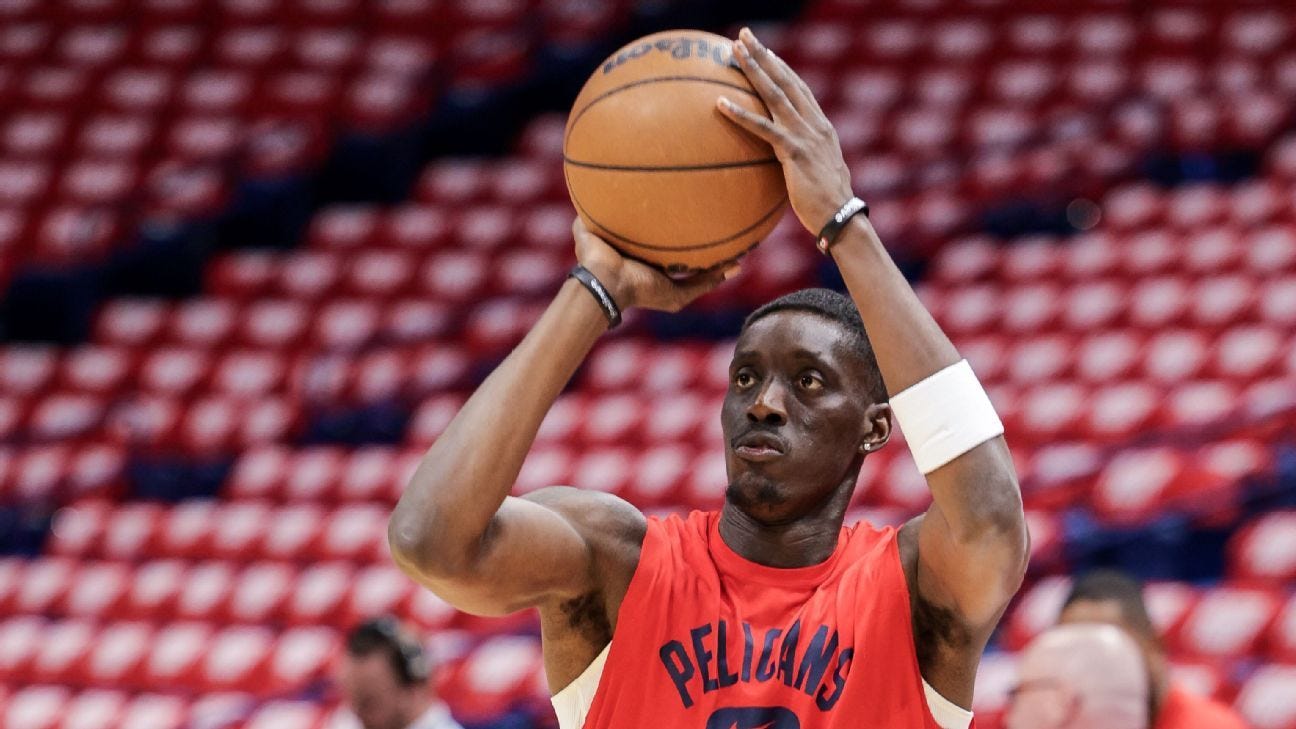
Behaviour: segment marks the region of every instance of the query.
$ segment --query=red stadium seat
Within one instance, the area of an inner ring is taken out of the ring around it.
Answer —
[[[415,584],[391,563],[368,566],[359,571],[351,585],[351,589],[345,606],[340,616],[343,625],[353,625],[374,615],[388,613],[401,613],[401,608],[415,588]]]
[[[203,690],[208,692],[232,690],[254,692],[264,691],[266,687],[266,670],[275,633],[268,628],[251,626],[231,626],[223,629],[211,638],[210,646],[201,662],[199,672],[199,683]]]
[[[1172,582],[1149,582],[1144,587],[1144,598],[1153,627],[1160,636],[1165,636],[1176,630],[1195,607],[1200,597],[1195,589],[1182,583]]]
[[[1291,231],[1290,226],[1274,225],[1256,231],[1247,236],[1243,243],[1246,267],[1255,274],[1263,276],[1269,275],[1276,271],[1289,271],[1296,266],[1296,232]]]
[[[125,616],[133,619],[148,620],[157,620],[173,617],[181,590],[184,586],[188,571],[185,563],[174,560],[158,560],[144,563],[136,568],[124,608]]]
[[[225,613],[228,623],[259,624],[272,622],[278,618],[290,595],[295,575],[295,569],[281,563],[259,562],[249,566],[240,572]]]
[[[314,342],[326,350],[353,350],[362,347],[376,336],[380,322],[381,313],[377,304],[371,301],[346,299],[330,302],[317,312],[312,337]]]
[[[31,673],[31,663],[42,645],[48,622],[43,618],[32,615],[19,615],[0,622],[0,662],[0,675],[7,683],[27,680]]]
[[[1152,426],[1156,419],[1163,396],[1162,390],[1138,380],[1112,383],[1095,389],[1089,403],[1082,427],[1084,435],[1091,440],[1101,442],[1120,443],[1125,442]]]
[[[31,396],[40,394],[53,382],[59,363],[58,351],[50,347],[14,346],[6,346],[0,353],[0,390],[11,394]]]
[[[152,648],[156,630],[152,625],[140,622],[117,622],[104,627],[88,657],[86,673],[90,683],[94,685],[123,688],[142,685],[140,673]]]
[[[711,417],[718,418],[718,414],[705,411],[704,402],[697,394],[687,391],[677,394],[661,394],[651,399],[643,416],[643,439],[649,443],[671,442],[694,442],[703,421]]]
[[[62,361],[59,381],[62,387],[70,390],[104,396],[120,394],[134,374],[137,360],[131,351],[121,348],[90,345],[83,345],[68,351]]]
[[[982,333],[997,326],[1004,306],[1002,291],[993,285],[977,285],[963,288],[952,292],[946,300],[944,321],[940,322],[953,337]]]
[[[1226,382],[1214,381],[1198,381],[1181,384],[1170,392],[1163,408],[1162,423],[1166,428],[1179,428],[1199,430],[1212,424],[1221,422],[1233,413],[1240,398],[1237,388]]]
[[[281,499],[289,465],[293,455],[288,449],[271,446],[263,446],[248,450],[239,457],[227,482],[225,493],[228,498],[237,499]]]
[[[307,338],[311,315],[309,310],[302,302],[268,299],[251,303],[245,310],[242,334],[243,340],[250,346],[260,348],[272,348],[286,350],[302,345]]]
[[[300,300],[314,301],[331,296],[339,290],[342,277],[342,261],[332,250],[305,250],[305,252],[291,253],[284,257],[283,265],[279,270],[279,289],[284,296]]]
[[[1174,234],[1166,230],[1154,229],[1135,234],[1126,241],[1125,256],[1122,266],[1124,274],[1135,279],[1144,279],[1178,270],[1180,266],[1182,246]]]
[[[499,715],[522,698],[532,695],[532,682],[536,669],[541,663],[540,644],[535,638],[523,636],[496,636],[487,640],[473,650],[464,661],[455,667],[447,677],[442,694],[452,701],[451,707],[457,716],[466,721],[479,720]]]
[[[1243,250],[1238,244],[1242,236],[1232,227],[1215,227],[1198,229],[1194,232],[1188,232],[1184,243],[1183,268],[1189,273],[1195,275],[1204,275],[1227,272],[1237,269],[1242,260]]]
[[[173,622],[161,628],[154,637],[153,646],[143,668],[143,679],[148,686],[162,688],[181,687],[195,689],[201,685],[198,681],[198,670],[205,657],[212,648],[215,631],[210,624],[198,622]]]
[[[267,531],[261,544],[261,554],[264,558],[271,559],[304,561],[311,558],[319,541],[326,518],[326,514],[321,507],[311,504],[296,504],[292,506],[280,508],[274,515],[274,528]]]
[[[1296,511],[1280,511],[1266,514],[1237,532],[1230,540],[1228,552],[1229,556],[1229,574],[1234,577],[1254,581],[1260,584],[1275,584],[1296,578]]]
[[[1080,341],[1075,357],[1075,373],[1080,379],[1093,383],[1116,381],[1129,377],[1139,364],[1142,344],[1142,340],[1133,333],[1121,331],[1094,334],[1086,337]]]
[[[325,715],[323,709],[314,702],[299,700],[273,700],[259,706],[249,719],[241,724],[244,729],[316,729],[321,726]]]
[[[254,696],[247,692],[235,691],[213,691],[195,699],[191,705],[189,712],[189,720],[192,725],[204,727],[210,726],[217,727],[236,726],[254,711],[256,704]]]
[[[53,176],[49,164],[33,161],[6,160],[0,163],[0,204],[22,207],[31,203],[45,194],[49,187]]]
[[[1129,308],[1129,320],[1137,326],[1151,330],[1157,330],[1181,321],[1188,309],[1190,298],[1188,286],[1182,279],[1170,277],[1158,277],[1144,280],[1136,284],[1130,293]]]
[[[573,478],[574,456],[565,448],[560,446],[538,445],[531,450],[524,461],[513,488],[514,495],[525,495],[537,489],[557,485],[570,485]]]
[[[1072,356],[1075,343],[1071,338],[1060,335],[1053,335],[1020,340],[1012,349],[1007,362],[1007,372],[1012,381],[1024,385],[1061,379],[1068,376],[1072,368]]]
[[[342,620],[342,610],[351,590],[354,578],[354,570],[350,564],[342,562],[323,562],[312,565],[301,572],[284,608],[285,619],[288,624],[306,626],[323,624],[340,625]]]
[[[125,565],[118,563],[82,563],[67,591],[56,605],[55,612],[74,617],[90,619],[103,619],[119,612],[124,604],[132,573]]]
[[[1096,279],[1117,273],[1122,256],[1121,245],[1110,235],[1103,233],[1089,233],[1078,237],[1068,245],[1062,256],[1061,273],[1073,281]]]
[[[339,559],[357,561],[370,561],[387,540],[387,525],[389,510],[385,507],[367,504],[352,504],[339,507],[333,511],[324,527],[324,531],[319,544],[320,557],[324,559]]]
[[[209,355],[199,350],[168,347],[154,350],[142,361],[139,376],[139,381],[142,388],[157,394],[180,397],[193,393],[206,379],[211,363]]]
[[[1211,372],[1214,376],[1237,382],[1249,382],[1277,373],[1279,361],[1282,352],[1283,338],[1272,328],[1250,326],[1233,328],[1221,334],[1215,343]]]
[[[1093,508],[1101,518],[1114,523],[1137,523],[1146,521],[1163,508],[1163,502],[1185,470],[1184,456],[1168,448],[1153,448],[1123,451],[1110,460],[1095,483],[1093,497]]]
[[[381,220],[380,213],[374,207],[365,205],[340,205],[327,208],[314,217],[307,235],[307,242],[311,247],[325,249],[354,251],[363,249],[372,243]]]
[[[444,305],[414,297],[409,297],[394,302],[385,309],[380,335],[383,340],[399,344],[412,344],[432,341],[442,338],[448,334],[453,323],[450,308]]]
[[[1081,385],[1064,381],[1059,383],[1038,385],[1024,392],[1020,405],[1020,420],[1026,434],[1036,442],[1049,442],[1073,436],[1085,412],[1090,393]]]
[[[624,497],[634,476],[633,468],[635,464],[634,452],[627,448],[595,447],[586,451],[576,459],[572,467],[572,485],[579,488],[610,493]]]
[[[1241,275],[1225,275],[1208,278],[1198,283],[1194,288],[1190,313],[1193,320],[1202,327],[1219,328],[1245,320],[1251,315],[1256,302],[1255,287],[1249,278]]]
[[[207,561],[195,565],[188,573],[189,582],[181,593],[177,601],[175,615],[183,619],[214,621],[227,602],[233,589],[235,577],[234,567],[230,563],[215,561]]]
[[[346,502],[385,502],[391,492],[390,482],[394,479],[395,462],[394,454],[390,449],[382,447],[367,447],[356,450],[350,454],[344,471],[339,481],[338,494],[339,500]]]
[[[341,471],[345,464],[346,455],[341,449],[322,447],[298,451],[288,472],[284,485],[283,498],[292,503],[329,501],[333,498]]]
[[[66,115],[50,111],[14,115],[10,118],[0,133],[0,139],[5,149],[16,157],[47,158],[56,156],[67,137],[69,126]]]
[[[13,611],[17,613],[41,614],[52,611],[70,587],[75,570],[75,562],[64,558],[43,558],[30,563],[22,574],[22,582],[17,589],[12,600]]]
[[[82,124],[78,138],[77,144],[81,153],[94,157],[134,159],[138,160],[151,143],[154,130],[154,121],[147,115],[101,114],[90,118]]]
[[[172,124],[167,139],[167,153],[174,159],[197,163],[220,162],[230,158],[238,152],[243,141],[244,124],[235,116],[216,116],[211,112],[204,112],[197,116],[180,119]]]
[[[459,216],[457,229],[460,242],[467,248],[485,252],[497,250],[507,244],[516,235],[516,222],[507,207],[495,205],[469,207]]]
[[[583,423],[588,405],[586,397],[577,392],[559,397],[543,418],[537,434],[537,444],[570,442]]]
[[[239,398],[252,399],[264,396],[282,389],[287,377],[287,366],[283,359],[271,352],[250,350],[228,352],[215,366],[212,378],[213,390]]]
[[[146,694],[135,695],[125,707],[121,719],[121,726],[137,726],[162,727],[179,726],[186,719],[188,708],[188,700],[179,696],[160,694]]]
[[[4,708],[3,722],[0,726],[4,729],[57,729],[71,698],[71,692],[66,687],[35,685],[18,690],[9,698]]]
[[[1173,646],[1184,654],[1204,659],[1235,658],[1250,655],[1258,648],[1266,630],[1277,614],[1281,603],[1276,593],[1266,590],[1236,586],[1221,586],[1207,591],[1172,637]]]
[[[451,230],[448,214],[440,208],[429,205],[412,203],[395,207],[386,212],[379,221],[379,228],[376,236],[379,242],[392,247],[414,251],[427,251],[444,247],[449,241]]]
[[[345,279],[345,287],[348,293],[361,298],[393,298],[407,293],[414,274],[414,261],[409,254],[399,251],[367,251],[358,255],[351,260]]]
[[[235,501],[224,504],[214,515],[209,554],[223,559],[247,561],[254,557],[261,542],[275,527],[275,513],[267,503],[256,501]]]
[[[298,627],[288,629],[276,641],[269,667],[269,692],[283,693],[301,689],[311,682],[327,676],[327,672],[340,647],[340,637],[330,629],[318,627]]]
[[[69,702],[58,729],[110,729],[118,726],[128,699],[128,695],[119,691],[97,689],[80,692]]]
[[[87,656],[97,641],[98,631],[92,622],[79,620],[65,620],[51,624],[44,634],[41,645],[32,662],[32,669],[28,679],[35,682],[61,684],[82,684],[85,679],[84,670]]]
[[[162,556],[195,559],[211,555],[211,538],[217,507],[215,503],[208,501],[193,501],[178,504],[166,513],[156,541],[155,554]]]
[[[631,394],[609,394],[601,396],[589,403],[586,409],[579,437],[586,442],[598,444],[608,444],[625,443],[632,440],[637,441],[642,428],[646,402]]]
[[[107,501],[87,500],[78,502],[58,511],[55,516],[49,541],[46,548],[47,554],[84,558],[95,554],[113,508]],[[4,588],[0,586],[0,596],[4,595]],[[0,597],[1,605],[4,597]]]
[[[1296,702],[1290,689],[1296,678],[1296,666],[1288,664],[1263,665],[1254,672],[1243,685],[1234,704],[1249,724],[1256,729],[1293,729],[1296,725]]]
[[[1296,663],[1296,598],[1289,597],[1280,612],[1271,625],[1264,642],[1267,657],[1276,662],[1289,663]]]
[[[1000,275],[1007,279],[1015,281],[1046,281],[1052,279],[1060,271],[1063,248],[1051,237],[1040,236],[1018,241],[1004,252],[1000,269]]]
[[[1208,361],[1209,347],[1207,339],[1202,335],[1194,331],[1180,330],[1168,330],[1151,337],[1148,341],[1144,353],[1143,374],[1155,381],[1168,384],[1189,380],[1202,374]]]
[[[1034,637],[1044,630],[1054,625],[1071,585],[1070,578],[1061,576],[1050,576],[1041,580],[1023,593],[1015,608],[1007,619],[1003,639],[1007,647],[1019,650],[1029,644]]]
[[[666,507],[679,501],[679,489],[683,487],[696,452],[692,448],[678,444],[663,444],[651,448],[640,454],[635,462],[629,466],[630,479],[624,490],[623,496],[633,504],[642,509]]]
[[[263,296],[269,289],[280,269],[278,264],[279,258],[272,254],[258,251],[248,251],[216,257],[208,268],[207,286],[215,295],[232,297],[242,300]]]
[[[1264,322],[1288,329],[1296,325],[1296,275],[1288,275],[1278,278],[1273,278],[1264,283],[1259,291],[1259,316]]]

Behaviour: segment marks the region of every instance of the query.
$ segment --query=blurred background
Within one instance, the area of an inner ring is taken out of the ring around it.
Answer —
[[[1296,728],[1296,11],[1291,2],[840,0],[742,2],[658,0],[0,0],[0,729],[316,729],[348,726],[330,671],[346,629],[374,613],[393,612],[424,632],[438,665],[437,687],[465,727],[553,727],[534,615],[492,621],[459,614],[402,576],[385,550],[386,517],[414,465],[470,392],[532,324],[573,261],[560,153],[566,110],[592,68],[622,43],[660,28],[695,27],[730,34],[746,22],[802,74],[832,117],[873,220],[921,296],[980,374],[1007,425],[1034,536],[1031,571],[981,667],[976,708],[981,729],[996,727],[1017,650],[1054,619],[1071,573],[1107,564],[1149,580],[1148,601],[1184,683],[1237,707],[1257,729]],[[796,287],[841,283],[791,216],[749,257],[741,277],[678,316],[635,315],[602,342],[547,420],[516,491],[562,482],[616,493],[652,513],[719,506],[725,482],[717,416],[734,335],[753,306]],[[930,496],[902,441],[867,459],[851,517],[895,525],[924,509]]]

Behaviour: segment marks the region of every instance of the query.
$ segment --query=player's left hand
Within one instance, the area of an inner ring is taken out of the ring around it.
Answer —
[[[744,28],[733,45],[733,53],[740,67],[771,113],[772,119],[749,111],[722,97],[718,102],[719,111],[735,124],[770,144],[782,165],[791,206],[802,224],[813,234],[817,234],[842,205],[852,197],[851,176],[845,162],[836,132],[806,84],[788,65],[760,42],[748,28]]]

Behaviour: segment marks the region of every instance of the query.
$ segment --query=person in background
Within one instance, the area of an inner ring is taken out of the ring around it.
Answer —
[[[1024,652],[1019,668],[1019,683],[1011,692],[1006,721],[1006,729],[1144,729],[1148,728],[1148,677],[1138,646],[1130,636],[1115,626],[1091,623],[1055,627],[1037,637]]]
[[[1096,622],[1114,625],[1127,631],[1138,644],[1144,657],[1150,682],[1150,706],[1154,729],[1246,729],[1246,723],[1227,706],[1207,698],[1196,695],[1171,681],[1167,656],[1147,611],[1140,584],[1128,576],[1115,570],[1097,570],[1080,577],[1074,584],[1059,616],[1059,624],[1089,623]]]
[[[451,717],[448,709],[434,694],[429,684],[429,665],[422,645],[391,616],[381,616],[361,623],[348,634],[344,653],[338,673],[338,681],[346,702],[364,729],[462,729]]]

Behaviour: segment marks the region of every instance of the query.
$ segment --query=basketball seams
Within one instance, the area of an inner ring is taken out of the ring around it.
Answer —
[[[656,77],[636,80],[608,90],[600,94],[586,104],[570,118],[564,136],[564,150],[568,147],[572,135],[580,119],[590,108],[609,97],[628,89],[651,84],[676,81],[682,82],[693,81],[726,87],[759,99],[754,89],[732,82],[702,76],[682,75]]]
[[[622,243],[646,250],[665,252],[690,252],[704,250],[726,244],[747,234],[768,222],[772,216],[784,209],[787,202],[787,196],[781,197],[774,207],[765,213],[752,224],[733,234],[724,238],[704,243],[684,246],[667,246],[655,245],[641,242],[616,233],[592,216],[588,212],[580,203],[576,195],[572,193],[571,198],[582,217],[592,223],[608,236],[613,238]]]
[[[576,167],[605,171],[626,172],[687,172],[749,167],[776,164],[780,164],[776,157],[730,162],[726,162],[691,165],[646,166],[604,164],[580,161],[571,159],[564,155],[563,159],[564,163]]]

